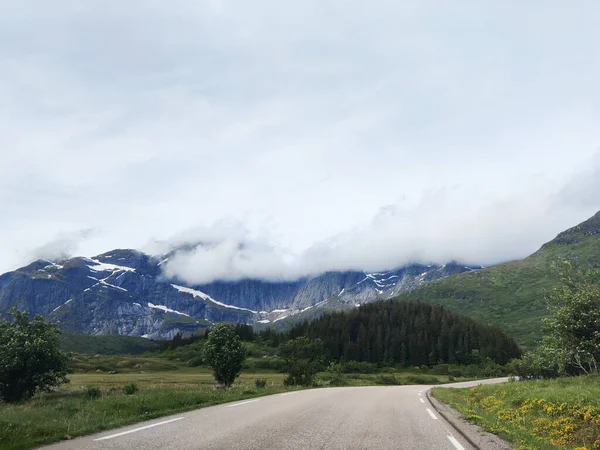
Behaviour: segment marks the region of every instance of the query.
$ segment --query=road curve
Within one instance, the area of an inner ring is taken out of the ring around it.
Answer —
[[[474,450],[432,407],[424,393],[432,386],[390,386],[386,387],[350,387],[314,389],[281,394],[205,408],[55,444],[43,448],[47,450],[147,450],[170,449],[185,450],[316,449],[362,449],[377,450],[381,449]],[[445,385],[451,387],[466,387],[484,383],[502,382],[506,379],[497,379],[474,382]]]

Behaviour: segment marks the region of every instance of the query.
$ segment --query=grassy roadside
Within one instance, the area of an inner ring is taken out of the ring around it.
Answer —
[[[116,376],[90,374],[72,375],[69,391],[41,395],[29,401],[14,405],[0,404],[0,450],[20,450],[130,424],[159,417],[228,402],[283,392],[282,378],[281,374],[259,374],[267,382],[265,388],[256,388],[254,381],[259,376],[243,376],[230,390],[216,389],[208,372],[195,373],[186,372],[179,374],[175,373],[127,374]],[[130,382],[135,382],[140,390],[133,395],[124,395],[123,386]],[[85,386],[99,387],[101,394],[100,398],[88,398]]]
[[[600,449],[600,376],[583,377],[508,383],[497,385],[485,385],[468,389],[457,389],[435,388],[433,392],[434,397],[458,410],[470,421],[499,436],[512,444],[519,450],[539,450],[570,449],[585,450]]]

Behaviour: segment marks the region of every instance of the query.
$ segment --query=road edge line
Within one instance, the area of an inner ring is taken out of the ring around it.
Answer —
[[[444,420],[448,423],[472,446],[477,450],[484,450],[476,443],[456,424],[454,420],[449,418],[445,413],[441,411],[441,408],[438,408],[436,404],[432,400],[431,394],[430,393],[432,388],[429,388],[426,392],[426,396],[429,402],[432,406]]]

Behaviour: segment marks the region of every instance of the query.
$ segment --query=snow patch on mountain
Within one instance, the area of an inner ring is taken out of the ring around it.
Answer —
[[[149,302],[148,301],[147,306],[153,309],[156,309],[164,311],[166,313],[173,313],[184,316],[191,317],[190,315],[174,310],[163,305],[155,305]]]
[[[104,272],[109,271],[113,272],[117,271],[134,272],[136,270],[130,267],[106,263],[96,260],[89,258],[85,258],[85,261],[92,264],[88,264],[89,269],[95,272]]]
[[[182,292],[193,295],[195,297],[199,297],[206,300],[223,307],[228,308],[239,310],[247,311],[252,313],[257,314],[257,312],[249,309],[225,304],[214,299],[208,295],[200,291],[189,288],[182,286],[171,284],[171,286],[180,292]]]

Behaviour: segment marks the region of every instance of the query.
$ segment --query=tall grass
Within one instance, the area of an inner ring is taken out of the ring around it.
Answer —
[[[514,445],[516,449],[524,450],[537,449],[543,450],[566,449],[600,449],[600,376],[591,376],[538,381],[516,382],[498,385],[486,385],[468,389],[447,389],[437,388],[432,392],[435,397],[459,410],[469,420],[480,425],[486,430],[497,434]]]

